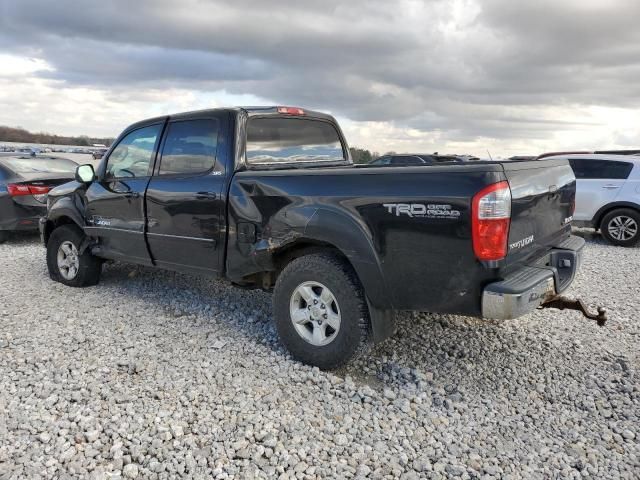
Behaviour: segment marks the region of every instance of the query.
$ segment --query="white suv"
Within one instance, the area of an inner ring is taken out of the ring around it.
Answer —
[[[546,157],[568,159],[573,169],[577,180],[576,205],[573,224],[577,226],[587,226],[600,230],[603,236],[613,244],[623,246],[632,246],[640,242],[640,155],[583,154],[565,154]]]

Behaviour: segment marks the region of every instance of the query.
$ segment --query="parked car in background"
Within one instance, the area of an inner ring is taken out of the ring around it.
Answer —
[[[28,146],[30,147],[20,147],[15,150],[15,154],[16,153],[20,155],[26,155],[35,156],[41,153],[41,149],[40,149],[36,147],[32,147]]]
[[[53,187],[67,182],[73,177],[78,164],[70,160],[51,157],[42,157],[20,156],[0,156],[0,243],[6,240],[9,231],[37,231],[39,218],[46,214],[47,194]]]
[[[547,159],[564,159],[568,160],[575,174],[577,183],[576,205],[573,221],[574,225],[595,228],[612,244],[626,247],[636,245],[640,240],[640,156],[636,155],[583,153],[579,154],[566,154],[543,157]]]
[[[256,107],[205,110],[149,119],[130,126],[121,135],[95,172],[92,164],[78,167],[75,181],[55,188],[50,194],[47,215],[40,220],[50,278],[69,286],[84,287],[99,282],[103,259],[109,259],[224,278],[239,286],[273,291],[274,320],[281,339],[295,358],[322,368],[337,368],[395,332],[395,310],[413,310],[460,314],[495,319],[516,318],[542,306],[564,306],[565,300],[557,297],[574,279],[585,240],[571,235],[570,219],[575,200],[575,178],[566,160],[519,162],[445,162],[434,168],[354,166],[340,128],[332,116],[295,107]]]
[[[106,148],[103,148],[95,150],[92,152],[92,156],[94,160],[98,160],[102,158],[107,151],[107,149]]]
[[[388,154],[370,161],[368,165],[379,166],[407,166],[432,165],[442,163],[459,163],[465,161],[462,157],[453,155],[423,154]]]

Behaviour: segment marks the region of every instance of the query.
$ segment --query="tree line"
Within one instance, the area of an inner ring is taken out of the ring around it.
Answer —
[[[16,127],[0,126],[0,142],[28,143],[39,144],[89,146],[96,144],[103,144],[109,147],[115,138],[104,138],[90,137],[85,135],[79,136],[64,136],[42,132],[38,133],[30,132],[20,127]],[[353,162],[360,164],[368,163],[381,155],[377,152],[372,152],[367,149],[355,147],[350,147],[350,151]]]
[[[371,161],[379,157],[381,155],[377,152],[372,152],[366,149],[355,147],[350,147],[350,151],[353,162],[359,164],[369,163]]]
[[[20,143],[46,144],[63,145],[90,146],[94,144],[102,144],[109,146],[115,140],[112,138],[97,138],[84,135],[80,136],[64,136],[41,132],[37,133],[30,132],[20,127],[15,128],[6,126],[0,126],[0,141]]]

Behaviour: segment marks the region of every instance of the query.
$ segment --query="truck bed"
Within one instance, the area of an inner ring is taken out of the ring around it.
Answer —
[[[270,269],[274,253],[292,243],[307,240],[311,242],[322,241],[340,248],[360,274],[372,301],[385,308],[423,310],[480,315],[479,299],[484,285],[500,278],[519,265],[543,257],[545,252],[569,236],[570,224],[564,220],[571,215],[575,181],[568,163],[561,161],[510,161],[461,163],[424,167],[334,167],[297,169],[249,170],[236,173],[229,190],[229,245],[226,262],[227,274],[236,281],[249,274]],[[484,186],[508,180],[512,188],[513,206],[508,255],[503,261],[491,263],[477,261],[473,251],[471,237],[471,200]],[[254,242],[238,235],[247,219],[256,226]],[[412,214],[400,213],[389,205],[414,205]],[[367,284],[367,277],[378,279]]]

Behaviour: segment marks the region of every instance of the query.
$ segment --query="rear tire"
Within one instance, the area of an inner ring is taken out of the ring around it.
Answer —
[[[355,273],[350,265],[336,256],[328,253],[320,253],[308,255],[295,259],[285,267],[279,276],[274,291],[273,304],[276,327],[281,340],[294,358],[324,370],[337,368],[346,364],[367,351],[371,345],[370,319],[363,289]]]
[[[95,285],[99,282],[101,271],[102,261],[90,253],[88,248],[80,255],[80,249],[85,238],[84,233],[77,227],[73,225],[63,225],[52,232],[47,244],[47,264],[50,276],[53,280],[72,287],[83,287]]]
[[[620,208],[612,211],[606,214],[601,221],[600,228],[602,235],[611,243],[618,246],[629,247],[636,245],[640,240],[640,213],[635,210],[626,208]]]

